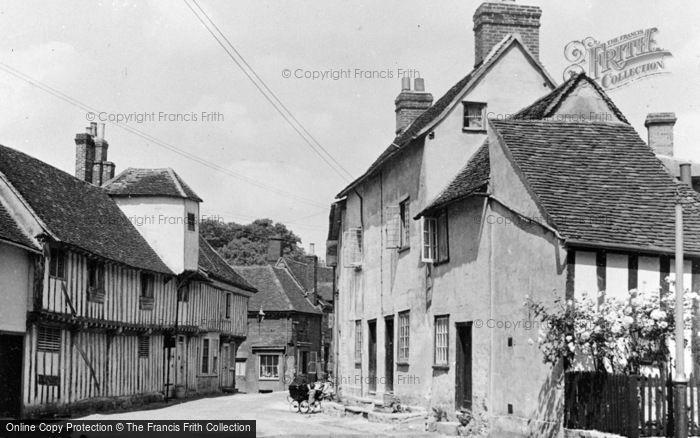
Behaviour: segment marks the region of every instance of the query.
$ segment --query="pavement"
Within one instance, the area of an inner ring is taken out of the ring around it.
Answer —
[[[237,394],[196,400],[177,404],[159,409],[125,412],[114,414],[96,414],[83,418],[89,420],[201,420],[256,420],[257,437],[292,436],[330,436],[334,437],[349,436],[370,436],[382,437],[415,436],[436,438],[437,434],[424,432],[424,419],[416,419],[406,423],[396,425],[370,422],[360,416],[333,417],[322,413],[302,414],[290,411],[286,392],[275,392],[264,394]]]

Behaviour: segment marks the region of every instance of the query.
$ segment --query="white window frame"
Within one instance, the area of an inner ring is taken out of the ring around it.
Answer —
[[[258,354],[258,376],[259,380],[265,380],[274,381],[279,380],[279,364],[280,354]],[[274,370],[274,376],[263,376],[262,374],[264,358],[266,358],[266,363],[268,358],[273,358],[272,362],[276,362],[276,364],[271,364],[265,363],[266,369],[270,369]]]
[[[449,362],[449,315],[441,315],[435,317],[434,322],[434,364],[438,366],[448,366]]]
[[[437,260],[437,218],[429,217],[422,217],[422,249],[421,253],[423,262],[430,263],[435,263]]]
[[[399,322],[398,327],[399,331],[398,336],[398,363],[406,363],[409,361],[410,349],[410,311],[399,312],[398,317]]]
[[[245,377],[246,376],[247,366],[247,358],[235,358],[235,376]]]
[[[486,112],[487,104],[483,102],[463,101],[463,131],[468,132],[482,132],[486,131],[486,122],[487,124],[486,116]],[[480,118],[481,122],[481,126],[472,126],[469,122],[473,119],[478,119],[474,116],[469,116],[469,108],[481,108],[481,114]]]

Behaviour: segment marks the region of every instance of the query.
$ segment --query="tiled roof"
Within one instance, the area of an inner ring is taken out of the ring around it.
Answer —
[[[208,276],[248,291],[255,292],[256,289],[232,268],[208,243],[204,237],[199,235],[199,267],[208,272]]]
[[[103,190],[28,155],[4,146],[0,146],[0,170],[55,237],[60,241],[107,259],[133,267],[168,274],[172,273],[148,244],[116,204]]]
[[[623,114],[596,82],[583,73],[581,73],[571,77],[565,82],[551,92],[515,114],[510,118],[517,120],[542,120],[553,116],[561,104],[576,87],[579,84],[584,81],[591,85],[600,95],[613,113],[623,122],[628,123]]]
[[[488,183],[490,175],[490,166],[489,157],[488,140],[486,140],[479,149],[475,152],[466,165],[438,196],[424,209],[414,218],[417,219],[426,214],[457,200],[470,196],[479,190]]]
[[[485,73],[496,60],[510,47],[517,42],[528,53],[528,49],[521,41],[519,36],[508,34],[489,54],[482,63],[478,65],[468,74],[452,87],[428,109],[418,117],[405,131],[398,135],[366,172],[351,183],[336,196],[340,198],[347,194],[349,190],[380,167],[386,160],[410,143],[421,131],[437,120],[464,91],[468,84]],[[536,58],[530,57],[549,82],[553,85],[552,80]]]
[[[190,199],[199,202],[203,201],[182,179],[179,175],[169,168],[153,169],[148,169],[128,168],[109,181],[102,186],[111,196],[160,196]]]
[[[259,291],[249,300],[248,310],[257,312],[262,307],[263,311],[275,311],[286,312],[293,311],[307,313],[322,313],[306,299],[303,291],[285,269],[276,268],[268,264],[257,266],[236,266],[235,269],[251,284]]]
[[[29,248],[38,249],[37,244],[32,241],[21,229],[19,225],[0,202],[0,240],[3,240],[15,243]]]
[[[306,263],[295,260],[288,257],[283,257],[284,262],[291,272],[292,276],[308,291],[313,291],[314,287],[314,265],[312,262]],[[318,265],[316,271],[317,289],[320,297],[326,301],[333,301],[333,269],[329,267]]]
[[[616,123],[608,123],[537,121],[492,121],[490,123],[502,140],[516,165],[563,237],[578,244],[603,244],[608,246],[653,251],[675,251],[674,208],[677,190],[686,194],[688,205],[684,216],[686,236],[685,250],[700,255],[700,215],[691,213],[698,210],[697,197],[689,188],[680,187],[630,125]]]

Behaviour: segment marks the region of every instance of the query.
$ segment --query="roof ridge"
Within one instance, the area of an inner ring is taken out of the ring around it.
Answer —
[[[173,169],[169,167],[168,166],[167,171],[173,180],[177,188],[181,195],[185,198],[187,198],[187,195],[184,190],[182,186]]]

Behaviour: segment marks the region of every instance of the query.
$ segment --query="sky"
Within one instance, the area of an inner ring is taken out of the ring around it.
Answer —
[[[350,180],[329,168],[273,108],[182,1],[69,1],[53,2],[1,0],[0,5],[0,63],[101,112],[100,118],[131,114],[155,114],[152,120],[125,124],[157,139],[151,142],[115,124],[106,127],[110,158],[118,172],[128,167],[172,168],[204,199],[200,213],[246,224],[259,217],[282,222],[302,238],[303,247],[315,242],[317,255],[324,254],[330,202]],[[198,0],[201,7],[298,121],[354,178],[362,174],[393,139],[395,124],[394,99],[400,90],[400,71],[422,77],[435,100],[472,69],[474,56],[472,15],[481,1],[343,1],[337,0],[251,1]],[[674,111],[679,119],[674,130],[676,155],[700,161],[700,2],[643,0],[516,0],[520,3],[541,6],[540,59],[556,82],[561,84],[563,71],[569,64],[563,53],[567,42],[590,37],[603,41],[641,29],[657,27],[656,43],[673,54],[665,63],[668,74],[649,77],[608,93],[645,140],[644,118],[648,112]],[[89,125],[88,112],[0,69],[0,144],[13,147],[74,174],[75,135]],[[349,69],[352,77],[313,79],[302,76]],[[156,143],[165,143],[195,156],[188,158]],[[215,113],[206,121],[201,113]]]

